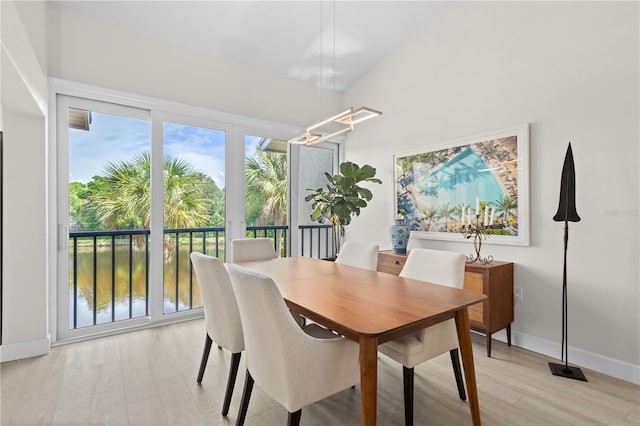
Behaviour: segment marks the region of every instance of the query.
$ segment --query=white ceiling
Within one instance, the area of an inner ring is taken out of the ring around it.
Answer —
[[[274,1],[75,1],[51,0],[56,3],[166,40],[276,73],[330,90],[343,91],[359,79],[410,36],[430,22],[446,6],[446,1],[348,1],[344,0]]]

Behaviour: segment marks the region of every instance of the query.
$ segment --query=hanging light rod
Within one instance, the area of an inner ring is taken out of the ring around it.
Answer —
[[[361,107],[353,111],[353,108],[349,108],[350,112],[345,117],[336,119],[339,123],[349,124],[349,123],[353,125],[381,115],[382,115],[382,112],[366,107]]]
[[[349,108],[331,117],[314,124],[307,127],[304,133],[289,140],[289,143],[309,145],[314,145],[347,133],[352,131],[355,124],[359,123],[378,116],[382,114],[382,112],[366,107],[362,107],[355,109],[349,106]],[[336,123],[345,127],[323,136],[319,134],[321,127]]]

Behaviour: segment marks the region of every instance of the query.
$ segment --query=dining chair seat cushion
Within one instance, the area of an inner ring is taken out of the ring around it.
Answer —
[[[315,323],[311,323],[304,326],[303,329],[307,334],[313,337],[321,339],[327,339],[340,338],[340,336],[330,330]]]
[[[426,361],[458,347],[457,333],[455,324],[455,320],[451,319],[414,333],[385,343],[379,346],[379,351],[400,363],[408,368],[412,368]]]

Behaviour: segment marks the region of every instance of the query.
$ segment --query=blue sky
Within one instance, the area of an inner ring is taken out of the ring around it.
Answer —
[[[74,129],[69,129],[69,172],[70,182],[80,182],[85,183],[90,181],[93,176],[101,173],[109,162],[119,162],[130,158],[135,153],[150,149],[150,142],[151,126],[150,121],[97,113],[93,112],[92,116],[93,120],[89,131]]]
[[[69,129],[69,168],[70,182],[76,181],[85,183],[91,180],[93,176],[101,174],[109,162],[116,163],[130,159],[137,153],[151,150],[151,122],[146,120],[93,112],[91,125],[89,131]],[[163,154],[174,157],[178,156],[186,160],[197,170],[211,177],[221,189],[225,186],[225,170],[224,166],[225,150],[224,146],[225,132],[216,130],[165,122],[164,127],[165,142]],[[252,153],[259,138],[247,137],[247,152]]]
[[[164,122],[164,152],[165,156],[175,157],[179,157],[187,161],[199,171],[209,176],[215,181],[219,188],[225,188],[225,132],[223,131]]]

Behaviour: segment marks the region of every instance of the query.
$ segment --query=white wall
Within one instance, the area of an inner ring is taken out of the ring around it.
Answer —
[[[3,343],[0,347],[0,360],[5,361],[21,357],[47,353],[49,346],[47,325],[46,248],[47,241],[46,222],[46,151],[45,147],[46,129],[46,78],[42,71],[43,67],[33,50],[30,37],[24,27],[16,3],[3,1],[0,6],[2,51],[1,56],[0,98],[4,149],[3,192],[3,302]],[[41,19],[40,32],[29,34],[35,39],[43,37],[44,21]],[[37,4],[29,5],[35,16],[43,16]]]
[[[559,358],[560,352],[563,224],[551,220],[557,209],[561,169],[568,141],[572,142],[577,176],[577,209],[583,221],[570,224],[568,263],[569,313],[569,360],[634,381],[640,382],[639,259],[639,10],[637,2],[452,2],[433,25],[422,30],[348,91],[346,104],[362,104],[382,110],[384,115],[355,129],[346,142],[347,158],[360,164],[368,163],[376,167],[384,185],[375,187],[373,203],[347,229],[348,239],[368,240],[390,248],[387,226],[392,223],[394,210],[392,154],[430,146],[526,122],[530,123],[531,247],[483,245],[483,253],[515,264],[515,285],[524,288],[524,301],[515,305],[515,343]],[[411,244],[468,253],[472,251],[471,243],[421,240]]]

